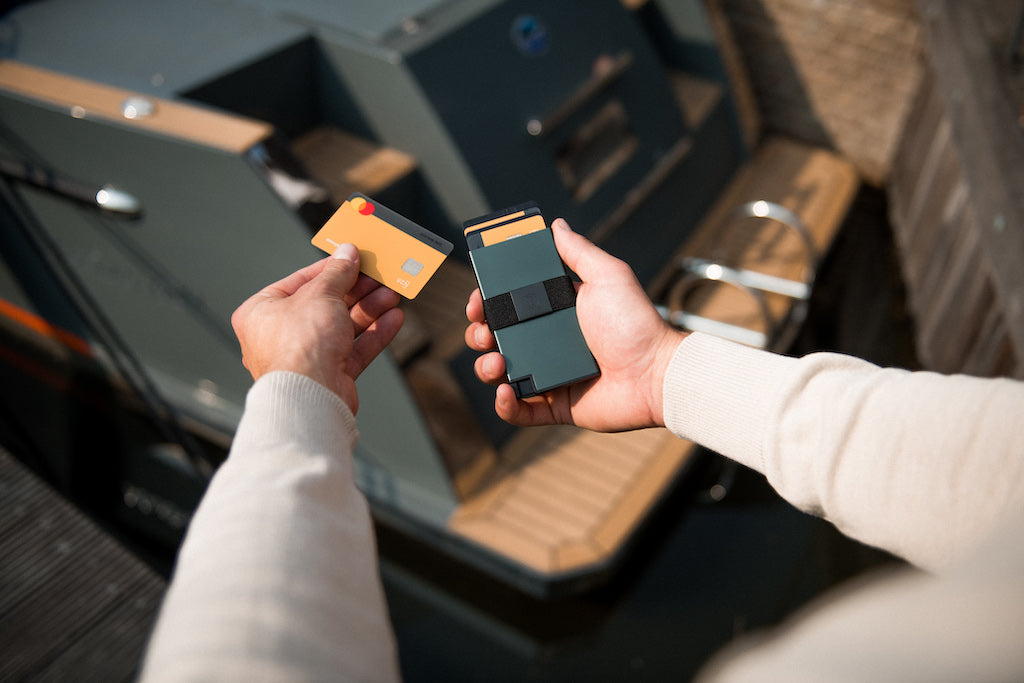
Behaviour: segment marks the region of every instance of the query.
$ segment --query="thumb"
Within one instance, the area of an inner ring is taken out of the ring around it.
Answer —
[[[601,260],[613,258],[585,237],[573,231],[564,219],[559,218],[552,222],[552,232],[557,250],[565,264],[585,282],[595,279],[601,273]]]
[[[337,247],[318,278],[321,286],[327,294],[342,298],[352,289],[359,275],[360,253],[354,245],[349,243],[343,243]]]

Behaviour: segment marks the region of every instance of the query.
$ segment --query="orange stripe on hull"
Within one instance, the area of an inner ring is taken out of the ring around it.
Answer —
[[[5,317],[43,336],[57,341],[80,354],[87,357],[92,357],[92,347],[87,340],[73,333],[67,331],[52,324],[38,315],[0,298],[0,315]]]

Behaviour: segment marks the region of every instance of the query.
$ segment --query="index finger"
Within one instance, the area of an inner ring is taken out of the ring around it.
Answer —
[[[313,263],[276,282],[269,285],[260,290],[259,294],[273,298],[285,298],[291,296],[304,285],[319,275],[330,261],[331,257],[327,257]]]
[[[376,290],[384,286],[366,274],[360,273],[354,285],[345,296],[345,303],[350,308],[363,299],[376,291]]]
[[[485,323],[482,295],[478,287],[470,295],[466,309],[466,316],[469,321],[475,323]]]

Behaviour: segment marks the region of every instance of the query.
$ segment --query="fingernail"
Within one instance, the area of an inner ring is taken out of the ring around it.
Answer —
[[[344,259],[353,262],[357,262],[359,255],[358,249],[352,243],[343,243],[336,248],[332,255],[332,259]]]
[[[565,219],[561,218],[557,218],[553,223],[554,226],[561,230],[571,231],[571,228]]]

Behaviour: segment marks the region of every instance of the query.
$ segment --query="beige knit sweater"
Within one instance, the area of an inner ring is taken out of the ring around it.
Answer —
[[[1024,445],[1024,383],[878,369],[857,359],[826,353],[791,360],[694,333],[679,345],[664,384],[666,426],[765,474],[781,495],[802,510],[825,516],[847,534],[901,556],[928,571],[910,570],[879,578],[808,608],[771,636],[738,643],[713,661],[703,675],[711,680],[950,680],[1024,680]],[[230,456],[213,481],[192,522],[147,653],[143,680],[396,680],[399,676],[395,643],[384,602],[367,504],[353,484],[351,453],[356,437],[355,420],[343,402],[321,386],[299,375],[273,373],[254,384]]]

